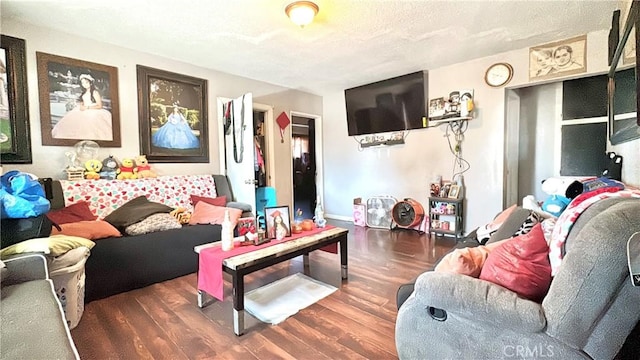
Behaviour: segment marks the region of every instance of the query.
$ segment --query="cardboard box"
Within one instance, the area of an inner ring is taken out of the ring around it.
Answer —
[[[366,226],[366,205],[362,203],[362,198],[355,198],[353,201],[353,219],[354,225],[363,227]]]

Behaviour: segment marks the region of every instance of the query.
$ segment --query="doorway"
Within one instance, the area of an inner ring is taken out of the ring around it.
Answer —
[[[311,218],[313,217],[317,194],[317,167],[316,144],[316,119],[312,117],[292,115],[292,127],[291,136],[293,177],[292,177],[294,216],[298,216],[297,212],[302,211],[302,218]]]

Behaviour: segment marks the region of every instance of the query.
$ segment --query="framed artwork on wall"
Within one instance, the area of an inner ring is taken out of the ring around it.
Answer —
[[[586,34],[572,38],[529,48],[529,77],[530,81],[547,79],[583,73],[585,73],[587,68],[586,60],[587,47]]]
[[[265,207],[264,212],[265,210],[266,225],[267,237],[270,239],[277,239],[279,240],[285,237],[291,236],[290,216],[289,211],[289,206],[278,206],[274,207]]]
[[[137,65],[140,148],[141,154],[146,154],[149,161],[169,163],[209,163],[208,137],[207,80]]]
[[[25,43],[23,39],[2,35],[0,41],[0,145],[1,163],[6,164],[32,164],[32,159],[28,110],[28,94],[26,74],[26,66]]]
[[[71,146],[82,140],[92,140],[104,147],[121,147],[118,91],[118,72],[116,67],[109,66],[40,52],[36,52],[40,106],[40,116],[43,145]]]

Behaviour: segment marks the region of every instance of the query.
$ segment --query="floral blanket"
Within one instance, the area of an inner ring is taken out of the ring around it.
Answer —
[[[552,276],[555,276],[559,270],[563,257],[563,248],[567,237],[572,227],[582,213],[591,205],[600,200],[611,197],[640,197],[640,191],[611,189],[614,192],[604,192],[591,194],[587,193],[581,195],[572,201],[566,209],[562,213],[557,220],[552,232],[549,253],[549,258],[552,270]]]
[[[90,208],[101,220],[114,210],[130,200],[143,195],[152,201],[164,204],[171,207],[182,207],[192,212],[193,207],[190,201],[190,195],[196,195],[206,197],[216,197],[215,181],[211,175],[182,175],[178,176],[162,176],[155,178],[150,178],[130,180],[80,180],[76,181],[60,180],[66,206],[83,200],[88,202]]]

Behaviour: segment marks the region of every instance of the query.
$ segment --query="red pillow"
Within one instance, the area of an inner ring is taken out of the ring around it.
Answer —
[[[548,291],[551,281],[551,268],[548,256],[549,249],[544,237],[540,222],[531,229],[530,233],[512,238],[490,252],[484,264],[479,278],[497,284],[517,293],[521,297],[540,303]]]
[[[59,225],[63,224],[76,222],[81,221],[92,221],[97,219],[97,216],[94,215],[90,209],[86,201],[79,201],[61,209],[49,211],[46,215],[54,223]]]
[[[205,197],[195,195],[191,195],[190,198],[191,198],[191,202],[194,207],[200,201],[202,201],[211,205],[224,207],[227,203],[226,195],[220,196],[215,198]]]
[[[108,222],[101,220],[95,221],[82,221],[61,225],[61,231],[58,231],[54,226],[52,229],[51,235],[55,235],[59,234],[82,237],[87,239],[94,240],[110,237],[121,237],[122,235],[119,231]]]

